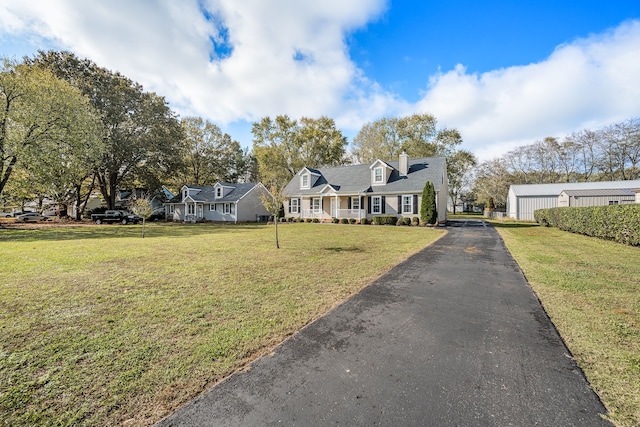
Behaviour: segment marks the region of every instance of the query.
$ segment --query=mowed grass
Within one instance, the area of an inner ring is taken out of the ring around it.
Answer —
[[[0,425],[150,425],[261,354],[265,354],[281,341],[365,286],[378,276],[441,236],[443,231],[420,227],[394,227],[318,224],[280,224],[280,250],[275,249],[274,225],[239,225],[235,226],[155,224],[147,226],[145,239],[141,238],[141,226],[110,225],[28,230],[0,229]]]
[[[619,426],[640,426],[640,248],[636,248],[530,224],[502,224],[495,222],[496,227],[556,326],[579,365],[607,408],[612,421]]]

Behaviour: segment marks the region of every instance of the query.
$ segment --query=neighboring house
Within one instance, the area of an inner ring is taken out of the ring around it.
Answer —
[[[315,169],[306,167],[299,171],[283,190],[285,216],[297,218],[317,218],[323,222],[336,218],[371,219],[375,216],[384,215],[394,215],[398,217],[419,217],[423,190],[427,181],[431,181],[435,187],[438,222],[446,222],[447,214],[448,186],[446,164],[445,158],[438,157],[411,159],[403,152],[398,161],[392,162],[377,160],[371,164],[356,165]]]
[[[148,191],[144,189],[136,189],[132,190],[120,190],[116,197],[116,208],[121,209],[128,209],[132,201],[137,199],[146,198],[149,196]],[[164,209],[164,205],[165,201],[171,200],[176,196],[169,189],[163,186],[149,199],[154,212],[157,212]]]
[[[635,189],[633,190],[635,194],[635,203],[640,203],[640,187],[639,189]]]
[[[165,203],[166,218],[169,220],[191,222],[199,221],[238,222],[265,221],[270,215],[262,204],[261,195],[270,193],[261,183],[227,183],[219,182],[212,186],[196,186],[186,185],[181,188],[180,194]]]
[[[538,209],[551,208],[561,206],[593,206],[614,204],[633,203],[633,198],[630,194],[632,190],[640,187],[640,180],[632,181],[617,181],[595,182],[518,185],[510,185],[507,201],[507,216],[517,220],[534,220],[534,211]]]

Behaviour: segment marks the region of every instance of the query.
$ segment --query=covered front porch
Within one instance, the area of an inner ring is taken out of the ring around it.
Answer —
[[[317,219],[321,221],[329,221],[333,219],[351,219],[360,220],[366,217],[366,211],[364,208],[364,196],[358,195],[348,195],[348,196],[333,194],[329,194],[318,197],[299,198],[299,217],[303,219]],[[291,216],[296,216],[294,211]]]

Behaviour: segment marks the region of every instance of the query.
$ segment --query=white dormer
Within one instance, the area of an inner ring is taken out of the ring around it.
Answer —
[[[310,189],[316,183],[318,179],[321,175],[320,173],[312,169],[305,167],[298,174],[300,178],[300,189]]]
[[[230,193],[233,189],[234,188],[230,186],[226,186],[219,182],[214,185],[214,197],[215,199],[219,199],[223,198]]]
[[[371,174],[371,186],[381,185],[385,185],[389,178],[393,169],[389,164],[378,159],[370,166]]]
[[[183,186],[181,191],[182,193],[182,200],[183,202],[188,198],[193,196],[197,194],[202,190],[200,189],[194,188],[190,188],[187,186]]]

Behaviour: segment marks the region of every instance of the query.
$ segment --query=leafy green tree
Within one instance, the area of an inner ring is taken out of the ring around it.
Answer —
[[[510,172],[504,159],[495,159],[483,162],[476,168],[476,177],[473,186],[473,192],[476,199],[488,205],[490,200],[499,208],[506,207],[509,186],[515,183],[514,176]]]
[[[182,128],[176,116],[169,108],[163,97],[144,91],[141,85],[132,81],[121,74],[99,67],[90,60],[77,58],[70,52],[42,51],[30,62],[50,69],[55,74],[81,90],[89,99],[91,104],[101,117],[101,135],[106,149],[95,172],[99,188],[109,208],[114,209],[118,187],[137,185],[153,190],[160,187],[162,181],[169,177],[179,167],[184,151],[184,141]]]
[[[230,135],[222,132],[218,126],[211,122],[198,117],[185,117],[181,121],[185,136],[185,145],[186,152],[181,169],[175,175],[173,184],[176,188],[184,184],[203,185],[211,185],[218,181],[227,182],[237,182],[241,178],[247,176],[252,166],[252,157],[242,149],[239,142],[232,139]]]
[[[57,167],[70,167],[78,153],[80,145],[95,143],[97,133],[95,116],[86,98],[81,92],[42,67],[17,63],[2,58],[0,73],[0,193],[1,195],[15,167],[23,167],[31,171],[30,179],[41,182],[47,182],[45,175],[49,172],[55,175],[61,175],[61,171],[52,171]]]
[[[449,156],[462,142],[462,138],[458,130],[445,128],[438,130],[436,117],[429,114],[414,114],[410,116],[395,118],[384,118],[364,125],[354,139],[354,154],[361,163],[371,163],[377,159],[386,160],[396,159],[403,151],[413,158],[437,156]]]
[[[433,184],[429,181],[427,181],[423,189],[422,200],[420,214],[420,218],[423,224],[437,224],[437,212],[436,205],[435,190]]]
[[[477,164],[477,160],[474,154],[468,151],[462,150],[458,150],[447,158],[447,169],[449,196],[451,198],[453,206],[453,214],[456,214],[456,202],[461,193],[468,187],[470,186],[471,171]]]
[[[299,122],[281,114],[273,120],[267,117],[253,124],[252,131],[254,136],[253,151],[257,162],[260,179],[264,182],[288,183],[303,166],[311,167],[334,166],[346,164],[345,152],[347,140],[335,126],[333,119],[322,117],[318,119],[301,118]]]

